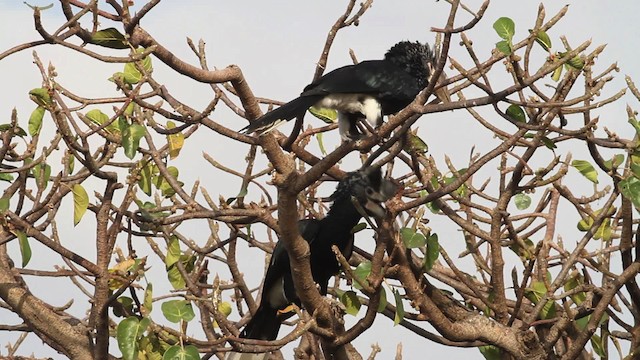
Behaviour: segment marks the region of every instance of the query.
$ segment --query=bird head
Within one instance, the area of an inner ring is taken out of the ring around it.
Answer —
[[[393,197],[398,190],[398,186],[393,182],[382,177],[382,172],[379,166],[372,167],[349,173],[338,185],[336,190],[330,199],[334,201],[338,201],[343,199],[351,201],[353,197],[367,213],[368,215],[376,217],[382,217],[386,213],[382,203]]]
[[[425,87],[432,71],[435,61],[433,53],[428,44],[422,44],[418,42],[401,41],[388,50],[385,55],[385,59],[393,63],[397,66],[403,69],[417,79],[420,79],[422,87]]]

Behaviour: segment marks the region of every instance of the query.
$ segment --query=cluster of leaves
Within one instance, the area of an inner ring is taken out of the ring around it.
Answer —
[[[635,130],[636,131],[634,139],[635,143],[635,147],[632,153],[628,155],[627,163],[630,171],[623,178],[618,184],[621,194],[629,199],[630,199],[636,208],[636,209],[640,209],[640,123],[634,116],[628,120]],[[622,155],[620,153],[606,163],[613,169],[617,168],[622,162]]]
[[[419,250],[423,255],[423,271],[427,272],[432,269],[439,256],[439,246],[437,234],[424,229],[418,231],[414,228],[405,227],[400,230],[400,237],[407,250]],[[385,286],[391,287],[394,298],[395,310],[394,325],[399,324],[404,318],[404,313],[403,296],[400,291],[400,289],[385,282],[378,290],[379,300],[377,312],[383,312],[387,306],[388,302],[386,294]],[[370,288],[369,276],[371,275],[372,267],[371,261],[365,260],[356,267],[351,270],[353,275],[353,288],[360,291]],[[358,295],[355,290],[342,291],[338,290],[337,293],[338,298],[345,307],[346,313],[353,316],[357,315],[363,303],[362,299]],[[372,295],[363,292],[364,296]],[[362,229],[361,225],[355,227]]]

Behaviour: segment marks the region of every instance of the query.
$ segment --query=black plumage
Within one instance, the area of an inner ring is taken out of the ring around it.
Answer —
[[[393,46],[385,55],[384,59],[365,61],[333,70],[306,87],[299,97],[269,112],[240,131],[247,133],[266,133],[281,123],[297,117],[302,117],[310,106],[337,109],[340,134],[343,140],[356,139],[362,136],[355,125],[356,120],[365,119],[374,126],[380,126],[383,116],[396,113],[412,102],[419,92],[427,86],[434,62],[433,53],[428,45],[417,42],[402,41]]]
[[[379,166],[351,173],[339,183],[335,192],[331,197],[334,202],[325,218],[300,220],[298,224],[301,236],[309,243],[311,269],[314,280],[319,286],[322,295],[327,295],[329,279],[340,271],[340,266],[331,248],[335,244],[347,259],[351,256],[353,245],[352,229],[360,220],[362,215],[353,204],[352,196],[370,216],[383,216],[385,211],[381,203],[391,198],[397,192],[397,186],[392,182],[383,178]],[[275,247],[264,280],[259,308],[241,333],[241,337],[265,340],[276,340],[282,319],[288,318],[292,314],[282,314],[278,312],[293,303],[301,305],[295,290],[291,273],[288,254],[283,244],[279,241]]]

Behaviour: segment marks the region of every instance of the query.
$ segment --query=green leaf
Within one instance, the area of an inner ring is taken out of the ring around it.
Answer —
[[[354,271],[354,275],[360,282],[364,284],[368,284],[367,278],[371,272],[371,262],[369,261],[363,261],[356,267]],[[357,289],[362,289],[362,288],[358,282],[354,282],[353,286]]]
[[[232,204],[237,198],[241,198],[246,196],[248,192],[247,184],[243,184],[238,194],[234,197],[228,198],[226,201],[227,205]],[[158,187],[163,189],[163,194],[166,198],[171,196],[176,193],[166,180],[165,182],[166,186],[162,187],[158,185]],[[178,169],[174,167],[173,172],[169,171],[174,176],[172,177],[177,178],[178,174]],[[164,193],[166,189],[166,194]]]
[[[133,310],[133,299],[129,297],[123,296],[121,296],[116,300],[119,305],[120,306],[113,306],[113,312],[114,316],[121,317],[122,317],[126,316],[127,312],[132,314]]]
[[[631,200],[634,205],[637,209],[640,209],[640,179],[634,176],[630,176],[626,179],[622,180],[618,183],[618,186],[622,195]]]
[[[341,302],[345,307],[346,313],[353,316],[357,315],[361,306],[361,303],[356,293],[350,290],[343,293],[340,297]]]
[[[404,309],[401,295],[400,294],[397,289],[393,289],[394,298],[395,300],[396,312],[394,318],[394,326],[399,324],[404,318]]]
[[[437,214],[440,213],[441,209],[440,208],[437,204],[436,202],[428,202],[426,205],[426,206],[433,214]]]
[[[554,142],[554,141],[545,136],[542,136],[541,138],[541,142],[548,148],[551,150],[556,149],[557,147]]]
[[[426,241],[427,246],[427,250],[425,255],[423,267],[427,271],[431,270],[439,256],[439,247],[440,249],[437,233],[432,233],[434,234],[430,234]]]
[[[128,104],[123,113],[126,117],[131,117],[137,107],[136,103],[132,101]]]
[[[525,289],[525,296],[535,304],[537,304],[542,298],[546,293],[547,290],[545,285],[544,282],[540,281],[533,281],[530,288]]]
[[[47,164],[39,163],[32,168],[32,173],[36,181],[38,187],[43,186],[47,188],[51,173],[51,167]]]
[[[631,156],[630,169],[634,176],[638,178],[640,178],[640,158],[637,156]]]
[[[535,41],[546,51],[548,51],[551,49],[552,45],[550,38],[547,33],[540,29],[536,35]],[[528,31],[531,33],[534,31],[530,30]]]
[[[367,223],[363,222],[361,222],[353,227],[350,232],[352,233],[350,234],[354,234],[363,230],[367,228]]]
[[[605,353],[603,341],[602,341],[601,337],[596,334],[593,334],[590,340],[590,342],[595,353],[602,359],[606,359],[607,357]]]
[[[104,124],[109,122],[110,120],[109,116],[97,109],[93,109],[86,113],[85,117],[96,124],[100,126]],[[120,134],[120,129],[118,125],[117,121],[113,121],[103,129],[111,134]]]
[[[511,43],[506,40],[503,40],[496,43],[496,48],[501,52],[506,55],[510,55],[512,52],[512,47]]]
[[[126,65],[125,63],[124,71],[120,74],[123,74],[123,81],[127,84],[135,84],[139,83],[142,78],[142,74],[136,67],[134,63],[127,63]]]
[[[572,160],[571,166],[575,168],[584,176],[589,180],[598,185],[597,173],[595,169],[588,161],[580,160]]]
[[[576,55],[566,63],[567,66],[574,69],[581,70],[583,69],[585,64],[583,59],[578,55]]]
[[[190,302],[186,300],[172,300],[162,303],[161,308],[163,314],[167,320],[173,323],[178,323],[182,321],[188,322],[194,318],[195,316],[192,306]]]
[[[162,358],[162,360],[200,360],[200,356],[197,348],[193,345],[187,345],[182,348],[178,345],[174,345],[167,349]]]
[[[142,337],[139,342],[139,355],[145,354],[139,357],[139,360],[162,360],[163,354],[169,346],[164,347],[160,340],[153,333],[150,334]]]
[[[169,240],[169,242],[166,256],[165,257],[165,263],[166,267],[169,267],[176,263],[180,260],[181,253],[178,236],[172,235]]]
[[[17,237],[21,254],[22,265],[23,269],[29,262],[31,258],[32,253],[28,239],[25,233],[16,229],[14,233]]]
[[[555,302],[554,302],[550,300],[544,305],[540,312],[540,317],[543,319],[552,319],[556,317],[556,311]]]
[[[158,209],[154,203],[148,202],[143,203],[136,199],[136,203],[139,207],[140,216],[143,220],[148,221],[152,221],[166,217],[171,213],[167,212],[155,211]]]
[[[514,196],[514,201],[517,209],[521,210],[525,210],[526,209],[530,206],[532,201],[530,197],[530,196],[527,195],[523,193],[519,193]]]
[[[312,106],[308,109],[311,114],[326,123],[329,124],[336,122],[337,118],[337,110],[328,108],[320,108]]]
[[[168,278],[172,286],[176,289],[184,289],[186,283],[183,277],[178,268],[177,264],[174,264],[167,268],[167,272]],[[180,261],[188,274],[192,272],[194,268],[195,260],[195,256],[181,255],[180,257]]]
[[[5,196],[5,197],[0,198],[0,214],[2,214],[6,212],[10,207],[10,198]]]
[[[45,108],[39,105],[31,114],[29,119],[28,126],[29,135],[34,136],[39,134],[42,127],[42,123],[45,112]]]
[[[593,224],[594,220],[590,217],[586,217],[588,218],[581,219],[578,224],[577,226],[578,230],[585,232],[589,230]]]
[[[48,90],[45,88],[35,88],[28,92],[32,101],[34,101],[37,105],[42,106],[46,106],[51,104],[51,99]]]
[[[232,312],[232,307],[230,303],[225,301],[221,302],[220,302],[217,307],[218,311],[224,315],[226,317],[228,317]]]
[[[130,84],[137,84],[141,80],[143,75],[137,68],[134,62],[126,63],[124,67],[123,75],[123,79],[125,83]],[[151,72],[152,68],[151,58],[149,56],[145,56],[141,61],[142,66],[147,73]],[[145,51],[141,48],[135,51],[139,54]]]
[[[531,287],[525,289],[525,296],[535,304],[537,304],[543,297],[547,291],[545,283],[541,281],[533,281]],[[552,300],[548,300],[543,307],[540,312],[540,317],[543,319],[550,319],[555,317],[556,311],[555,304]]]
[[[592,315],[588,315],[581,318],[579,318],[575,320],[576,326],[579,330],[584,331],[586,328],[590,320],[591,316]]]
[[[524,111],[520,106],[511,104],[506,111],[506,115],[512,120],[516,122],[526,122],[526,116]]]
[[[628,121],[634,128],[637,136],[640,136],[640,124],[636,119],[632,117],[633,118],[629,118]]]
[[[122,143],[124,150],[125,154],[129,159],[133,159],[136,154],[138,146],[139,148],[140,139],[145,135],[146,131],[145,127],[141,125],[137,124],[133,124],[127,127],[122,133]]]
[[[514,241],[509,247],[515,253],[519,256],[522,261],[530,260],[533,259],[534,255],[535,246],[532,240],[527,238],[522,241],[524,247],[519,243]]]
[[[152,283],[148,283],[147,288],[145,289],[142,307],[141,311],[144,316],[148,316],[151,312],[153,307],[153,287]]]
[[[478,348],[479,350],[486,360],[498,360],[502,359],[501,350],[497,347],[493,345],[487,345],[483,346],[479,346]]]
[[[426,245],[426,240],[425,236],[417,232],[414,229],[405,227],[400,230],[400,234],[404,244],[406,248],[410,249],[414,248],[418,248],[422,247]]]
[[[129,48],[125,36],[118,31],[117,29],[113,28],[108,28],[106,29],[97,31],[92,37],[89,42],[93,44],[108,48],[117,49],[125,49]]]
[[[554,71],[552,74],[552,80],[557,82],[558,81],[560,80],[562,74],[563,68],[562,66],[558,66]]]
[[[14,178],[10,173],[0,173],[0,181],[13,182]]]
[[[610,221],[612,221],[608,218],[605,218],[594,234],[594,239],[599,240],[609,241],[611,238],[611,230]]]
[[[14,134],[20,137],[24,137],[28,134],[20,127],[16,125],[17,126],[12,126],[12,124],[0,124],[0,132],[3,132],[8,131],[13,129]]]
[[[583,277],[577,272],[567,280],[563,286],[565,291],[569,291],[574,289],[584,283]],[[585,292],[579,292],[572,295],[571,294],[571,298],[575,304],[579,306],[581,304],[586,300],[586,296]]]
[[[323,155],[324,156],[328,155],[327,154],[327,152],[324,146],[323,137],[323,133],[320,132],[320,133],[315,134],[316,140],[318,143],[319,149]]]
[[[380,294],[380,298],[377,310],[378,313],[382,313],[385,309],[388,302],[386,295],[386,291],[384,287],[382,286],[380,286],[380,291],[379,289]]]
[[[167,276],[170,283],[175,290],[185,289],[186,283],[176,264],[173,265],[167,268]]]
[[[405,143],[404,150],[411,154],[425,154],[428,150],[428,145],[416,134],[412,132],[407,133],[408,141],[406,145]]]
[[[175,191],[168,181],[162,176],[158,175],[156,178],[156,186],[161,192],[164,197],[170,197],[174,195]],[[167,167],[167,171],[171,177],[177,180],[179,174],[179,170],[173,166]],[[246,188],[240,190],[238,197],[246,195]],[[177,181],[180,186],[182,186],[183,182]]]
[[[74,227],[79,223],[86,211],[88,207],[89,203],[89,198],[87,193],[83,186],[79,184],[74,184],[72,188],[73,197],[74,205]]]
[[[610,160],[604,161],[604,164],[607,169],[612,170],[618,167],[623,163],[624,159],[624,155],[622,154],[615,154]]]
[[[178,157],[179,154],[184,145],[184,135],[182,132],[178,132],[174,134],[169,134],[166,136],[169,149],[169,155],[172,160]],[[167,129],[172,129],[176,127],[175,123],[171,121],[167,121]]]
[[[115,82],[115,79],[119,79],[125,83],[126,84],[135,84],[140,81],[139,71],[137,74],[126,73],[122,72],[115,72],[109,79],[109,81]]]
[[[67,170],[68,174],[72,174],[74,169],[75,159],[75,157],[71,152],[67,158]]]
[[[505,40],[511,41],[515,33],[515,24],[513,20],[507,17],[502,17],[494,22],[493,27],[498,35]]]
[[[147,196],[151,196],[152,192],[152,178],[154,174],[154,168],[153,164],[149,162],[145,162],[144,166],[140,170],[138,176],[138,180],[137,185]]]
[[[149,325],[149,319],[144,318],[141,322],[136,316],[131,316],[121,321],[117,326],[116,337],[118,344],[118,346],[122,354],[124,360],[138,360],[138,352],[139,340]]]

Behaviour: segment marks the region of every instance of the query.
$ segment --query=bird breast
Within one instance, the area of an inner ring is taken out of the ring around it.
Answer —
[[[338,112],[356,114],[362,114],[372,126],[379,126],[382,118],[382,107],[375,97],[369,95],[357,94],[331,94],[326,96],[315,104],[315,107],[336,109]]]

